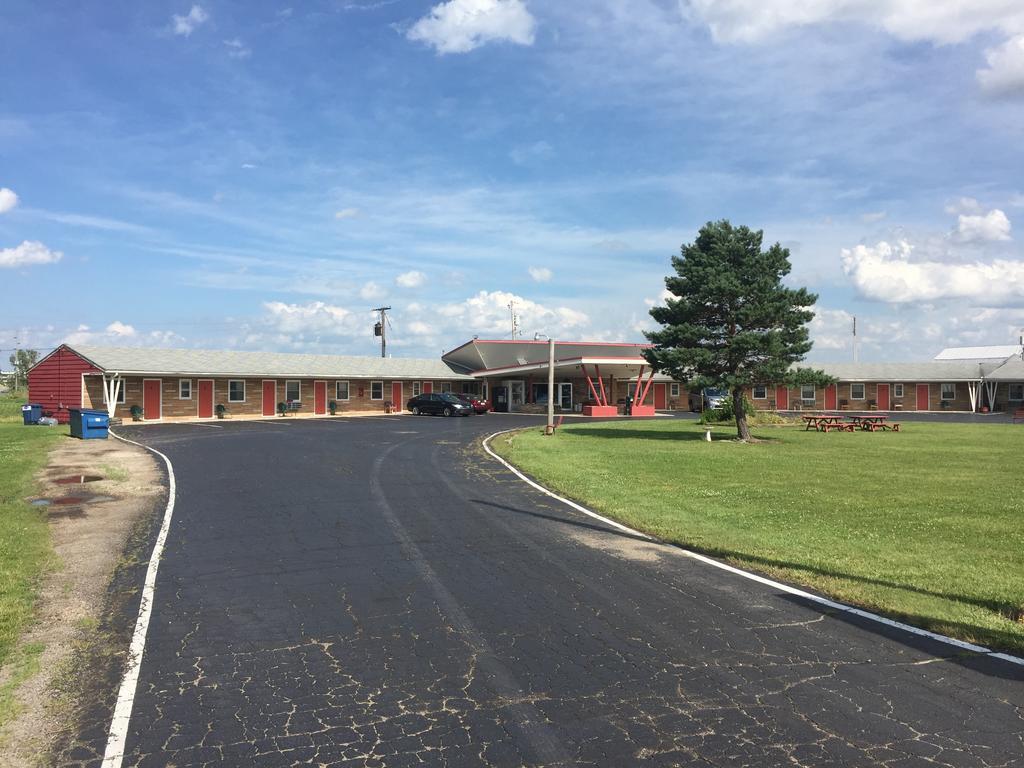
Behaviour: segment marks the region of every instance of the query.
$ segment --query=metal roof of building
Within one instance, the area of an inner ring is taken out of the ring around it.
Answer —
[[[217,376],[319,377],[334,379],[354,378],[375,379],[471,379],[438,359],[390,358],[217,350],[67,346],[105,371],[131,374]]]
[[[935,356],[934,360],[939,361],[965,360],[986,361],[996,360],[1005,361],[1009,356],[1021,354],[1023,348],[1019,345],[991,345],[993,346],[954,347],[944,349]]]
[[[980,379],[1000,365],[1002,361],[989,363],[980,363],[976,361],[928,361],[915,363],[801,363],[799,367],[807,367],[820,370],[841,381],[872,381],[898,383],[967,381]]]
[[[442,355],[442,359],[467,371],[482,372],[498,369],[506,369],[538,363],[546,363],[548,356],[548,340],[496,340],[474,339]],[[641,353],[649,344],[603,342],[585,342],[555,341],[555,359],[586,358],[624,358],[643,362]]]

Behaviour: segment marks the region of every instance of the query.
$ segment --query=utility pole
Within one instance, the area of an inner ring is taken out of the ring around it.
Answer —
[[[381,341],[381,358],[386,357],[386,327],[388,323],[386,312],[392,310],[390,306],[376,308],[372,311],[379,313],[380,317],[379,321],[375,324],[374,331],[374,335],[380,337]]]
[[[554,435],[554,412],[555,390],[555,377],[554,373],[555,365],[555,341],[553,337],[549,337],[548,342],[548,392],[547,415],[547,425],[545,431],[546,435]]]
[[[857,320],[856,316],[853,316],[853,362],[857,364],[859,355],[858,354],[857,325]]]

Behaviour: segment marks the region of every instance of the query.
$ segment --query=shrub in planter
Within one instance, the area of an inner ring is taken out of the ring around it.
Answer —
[[[336,415],[337,409],[337,403],[335,400],[331,400],[328,404],[329,411],[331,415]]]
[[[133,421],[141,421],[143,414],[143,408],[136,404],[131,406],[130,410],[130,414]]]
[[[282,401],[277,404],[277,411],[280,416],[285,416],[287,409],[287,403]]]
[[[216,404],[215,410],[217,418],[221,419],[225,418],[225,414],[227,413],[227,408],[222,403]]]

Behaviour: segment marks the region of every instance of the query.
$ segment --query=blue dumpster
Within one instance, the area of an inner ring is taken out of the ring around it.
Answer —
[[[23,422],[26,425],[33,425],[38,423],[42,415],[42,404],[26,404],[22,406]]]
[[[108,413],[104,411],[85,409],[69,409],[71,436],[83,439],[104,439],[108,438],[109,418]]]

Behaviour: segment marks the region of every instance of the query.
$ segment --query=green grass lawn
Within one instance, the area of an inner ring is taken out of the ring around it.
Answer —
[[[1019,653],[1024,652],[1024,497],[1021,491],[1024,427],[908,422],[901,433],[806,433],[802,427],[759,427],[753,432],[765,441],[747,445],[731,440],[736,430],[716,426],[717,442],[703,442],[703,429],[690,421],[667,420],[569,425],[551,439],[534,429],[494,439],[495,450],[546,485],[632,527],[744,567],[807,586],[845,601],[945,634]]]
[[[24,401],[24,392],[16,395],[0,395],[0,667],[8,662],[19,636],[32,617],[40,576],[52,556],[49,533],[45,514],[26,503],[25,498],[34,492],[34,474],[45,464],[47,452],[66,431],[66,427],[27,427],[23,425],[20,407]]]

